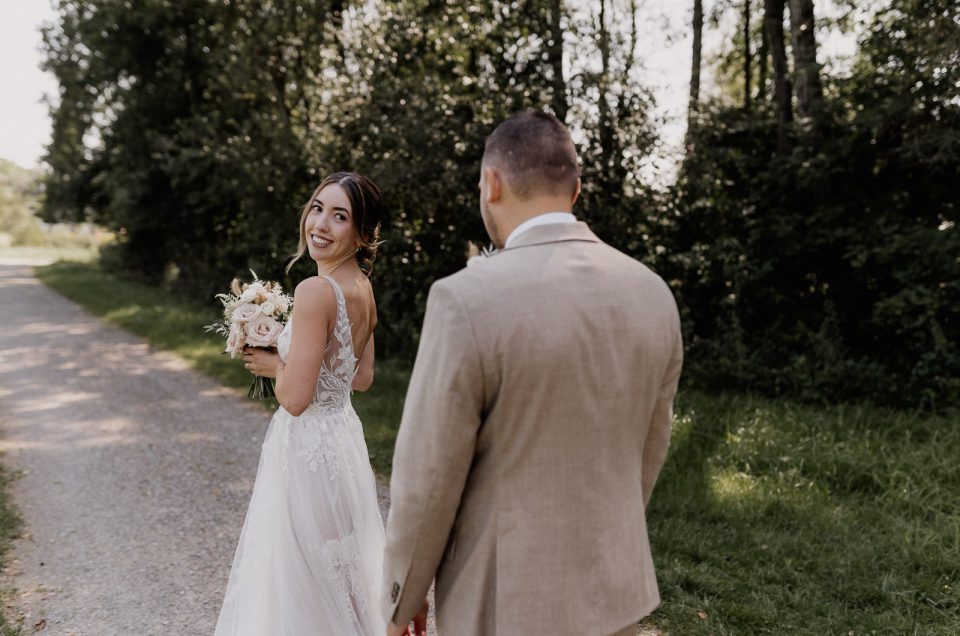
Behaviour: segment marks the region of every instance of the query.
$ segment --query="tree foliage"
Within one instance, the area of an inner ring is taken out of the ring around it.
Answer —
[[[0,159],[0,246],[9,245],[38,245],[44,242],[38,218],[34,215],[42,195],[39,187],[40,175],[33,171],[24,169],[9,161]]]
[[[587,189],[593,203],[589,216],[625,235],[634,227],[620,203],[631,173],[629,157],[642,158],[653,137],[645,131],[648,103],[634,83],[619,80],[634,61],[623,32],[610,25],[636,7],[634,2],[603,0],[607,20],[598,22],[574,14],[559,0],[453,2],[448,0],[361,3],[327,0],[294,3],[241,0],[213,3],[125,2],[61,0],[59,22],[46,30],[47,66],[61,81],[61,98],[54,112],[54,137],[47,159],[53,168],[46,214],[49,218],[89,218],[117,230],[121,240],[104,262],[154,282],[174,282],[189,293],[210,293],[251,266],[262,276],[280,277],[285,256],[295,248],[298,211],[322,173],[346,169],[367,173],[384,191],[388,214],[383,225],[383,246],[375,270],[382,313],[381,343],[388,352],[412,353],[430,281],[463,267],[468,241],[486,242],[476,205],[476,185],[484,137],[508,114],[528,106],[579,113],[578,133],[587,139],[585,161],[601,177]],[[563,76],[564,60],[576,47],[582,64],[569,80]],[[617,197],[617,206],[600,205],[606,195]],[[309,274],[309,266],[301,265],[295,275]]]
[[[690,357],[711,385],[743,386],[822,399],[852,397],[937,407],[957,400],[960,372],[960,241],[956,232],[956,192],[960,192],[960,104],[958,100],[958,10],[953,3],[898,0],[876,15],[861,38],[858,60],[850,77],[835,78],[819,121],[820,132],[799,123],[790,128],[792,152],[777,154],[775,105],[767,104],[763,112],[747,118],[736,108],[718,106],[694,129],[695,149],[686,159],[675,193],[678,219],[670,238],[672,275],[677,279],[692,339]]]
[[[120,240],[102,259],[106,266],[195,295],[211,294],[251,267],[262,277],[283,279],[283,265],[295,247],[299,211],[322,174],[343,169],[364,172],[381,186],[388,207],[374,275],[381,315],[378,347],[390,355],[414,352],[429,283],[463,266],[468,241],[486,242],[475,197],[484,138],[506,115],[528,106],[553,110],[567,121],[579,146],[584,187],[577,211],[604,240],[651,264],[670,281],[682,305],[688,349],[688,378],[711,386],[744,387],[821,399],[866,398],[905,404],[957,402],[960,359],[957,348],[959,253],[955,226],[960,144],[959,11],[952,0],[891,0],[868,15],[851,72],[831,75],[818,66],[814,17],[821,15],[812,0],[741,0],[704,6],[707,11],[735,10],[740,17],[717,79],[736,103],[696,95],[683,164],[675,185],[657,189],[641,176],[659,135],[637,57],[637,0],[467,0],[350,0],[171,2],[167,0],[59,0],[59,20],[46,29],[47,66],[61,82],[48,154],[46,219],[93,220],[115,230]],[[311,273],[310,263],[299,264],[287,284]]]

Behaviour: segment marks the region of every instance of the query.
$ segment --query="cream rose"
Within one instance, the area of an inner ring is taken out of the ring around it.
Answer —
[[[246,323],[244,327],[247,336],[246,340],[248,345],[256,347],[269,347],[274,345],[282,329],[282,325],[274,319],[261,314]]]
[[[246,323],[260,315],[261,312],[260,307],[255,304],[249,302],[238,305],[234,310],[231,317],[233,322],[238,323]]]
[[[229,352],[232,357],[236,357],[237,353],[241,350],[244,344],[244,333],[239,324],[236,323],[231,326],[226,345],[225,352]]]
[[[267,301],[260,305],[259,305],[261,313],[266,316],[272,316],[276,312],[277,308],[275,304],[271,301]]]

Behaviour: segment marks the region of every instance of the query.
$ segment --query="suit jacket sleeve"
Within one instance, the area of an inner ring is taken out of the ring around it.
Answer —
[[[642,487],[644,506],[648,505],[658,475],[666,459],[671,434],[673,414],[673,403],[677,391],[682,366],[683,354],[682,339],[678,325],[674,334],[671,355],[654,407],[648,431],[644,445],[642,471]]]
[[[484,380],[479,353],[469,316],[446,281],[439,281],[431,287],[417,356],[406,398],[393,461],[391,485],[391,499],[384,564],[384,594],[382,605],[385,618],[397,624],[406,624],[421,607],[445,549],[472,459],[484,401]]]

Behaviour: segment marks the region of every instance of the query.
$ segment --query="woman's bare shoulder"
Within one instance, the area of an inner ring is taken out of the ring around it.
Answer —
[[[303,280],[296,287],[294,293],[294,310],[303,309],[297,314],[322,314],[336,311],[337,304],[335,291],[330,283],[317,275]]]

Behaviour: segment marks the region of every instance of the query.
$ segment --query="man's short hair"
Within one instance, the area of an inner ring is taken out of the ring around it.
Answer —
[[[575,147],[565,126],[552,114],[533,109],[527,109],[513,115],[502,123],[487,137],[482,165],[500,169],[509,188],[522,200],[545,194],[568,194],[572,197],[576,191],[579,172]]]

